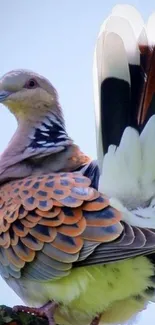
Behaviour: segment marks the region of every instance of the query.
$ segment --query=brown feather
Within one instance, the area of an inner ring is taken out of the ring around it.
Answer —
[[[154,112],[149,112],[149,108],[150,108],[153,97],[155,93],[155,47],[146,46],[140,45],[139,48],[140,48],[141,58],[141,66],[142,72],[144,76],[144,80],[142,89],[141,94],[139,109],[138,114],[138,124],[141,126],[147,122],[149,118]]]

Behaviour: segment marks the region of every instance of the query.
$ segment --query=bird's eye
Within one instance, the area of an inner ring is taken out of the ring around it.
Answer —
[[[32,79],[28,80],[28,81],[25,86],[25,88],[32,89],[36,88],[38,85],[37,81],[35,79]]]

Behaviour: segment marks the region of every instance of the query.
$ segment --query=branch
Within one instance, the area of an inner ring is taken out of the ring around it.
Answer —
[[[47,320],[27,313],[21,312],[14,312],[12,308],[5,306],[1,305],[3,306],[0,306],[0,325],[5,325],[3,324],[12,325],[48,325],[48,321]]]

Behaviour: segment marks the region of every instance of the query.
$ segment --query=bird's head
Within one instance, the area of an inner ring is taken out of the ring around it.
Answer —
[[[74,143],[66,131],[63,115],[58,99],[58,95],[55,89],[47,79],[36,73],[26,70],[13,70],[3,76],[0,80],[0,102],[9,108],[9,109],[15,116],[18,122],[18,127],[8,146],[0,157],[0,180],[1,182],[7,179],[11,179],[15,177],[22,177],[31,174],[33,164],[33,173],[35,169],[36,173],[51,172],[59,170],[74,170],[80,166],[91,160],[84,155]]]
[[[56,90],[48,80],[40,75],[28,70],[13,70],[3,76],[0,80],[0,103],[1,103],[8,107],[18,120],[25,119],[33,118],[37,115],[44,115],[46,111],[52,110],[52,108],[55,110],[57,106],[58,114],[60,114],[60,108],[58,104],[58,96]]]

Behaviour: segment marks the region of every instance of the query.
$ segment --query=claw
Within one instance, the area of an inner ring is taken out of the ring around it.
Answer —
[[[49,325],[56,325],[55,322],[54,317],[54,313],[57,308],[59,304],[53,301],[49,301],[49,302],[42,306],[38,308],[29,307],[25,306],[20,306],[20,305],[12,307],[15,312],[23,312],[33,314],[39,317],[46,317],[48,319]]]
[[[101,314],[100,314],[95,317],[94,318],[90,324],[91,325],[98,325],[100,321],[101,317]]]

